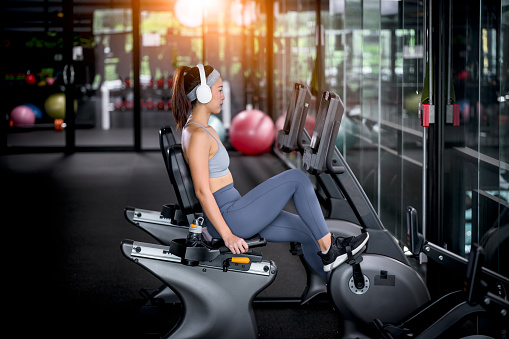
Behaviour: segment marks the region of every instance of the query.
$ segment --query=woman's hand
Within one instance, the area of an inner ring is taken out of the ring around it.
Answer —
[[[244,239],[243,239],[232,234],[227,237],[224,237],[223,240],[226,247],[228,247],[233,254],[239,254],[244,253],[248,250],[248,246]]]

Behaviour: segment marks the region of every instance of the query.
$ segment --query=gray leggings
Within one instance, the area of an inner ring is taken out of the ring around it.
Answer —
[[[270,242],[297,242],[301,244],[304,256],[311,267],[325,279],[327,274],[323,271],[323,264],[317,253],[320,249],[316,241],[329,233],[322,211],[311,182],[305,173],[299,170],[291,169],[277,175],[260,184],[243,196],[234,188],[233,184],[225,186],[213,194],[223,217],[234,235],[244,238],[248,238],[258,234]],[[292,197],[298,214],[294,214],[283,210]],[[210,234],[215,238],[221,237],[205,216],[205,223]]]

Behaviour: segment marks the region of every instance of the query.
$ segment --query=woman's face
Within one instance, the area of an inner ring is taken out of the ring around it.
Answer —
[[[221,77],[211,86],[212,98],[211,100],[207,105],[210,109],[212,113],[217,114],[221,112],[222,105],[225,98],[224,94],[223,93],[223,85]]]

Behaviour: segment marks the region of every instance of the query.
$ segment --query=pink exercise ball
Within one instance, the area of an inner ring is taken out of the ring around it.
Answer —
[[[36,117],[33,111],[30,107],[24,105],[20,105],[18,106],[17,106],[11,111],[10,118],[12,121],[14,126],[20,126],[22,125],[28,127],[34,125],[36,118]]]
[[[268,115],[261,111],[254,109],[250,109],[238,113],[232,120],[229,132],[229,136],[232,146],[237,150],[246,155],[255,155],[269,151],[274,141],[274,123]]]

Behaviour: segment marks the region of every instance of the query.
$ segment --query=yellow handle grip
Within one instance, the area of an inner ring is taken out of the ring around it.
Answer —
[[[233,263],[247,264],[250,263],[250,259],[247,257],[232,257],[231,260],[232,264]]]

